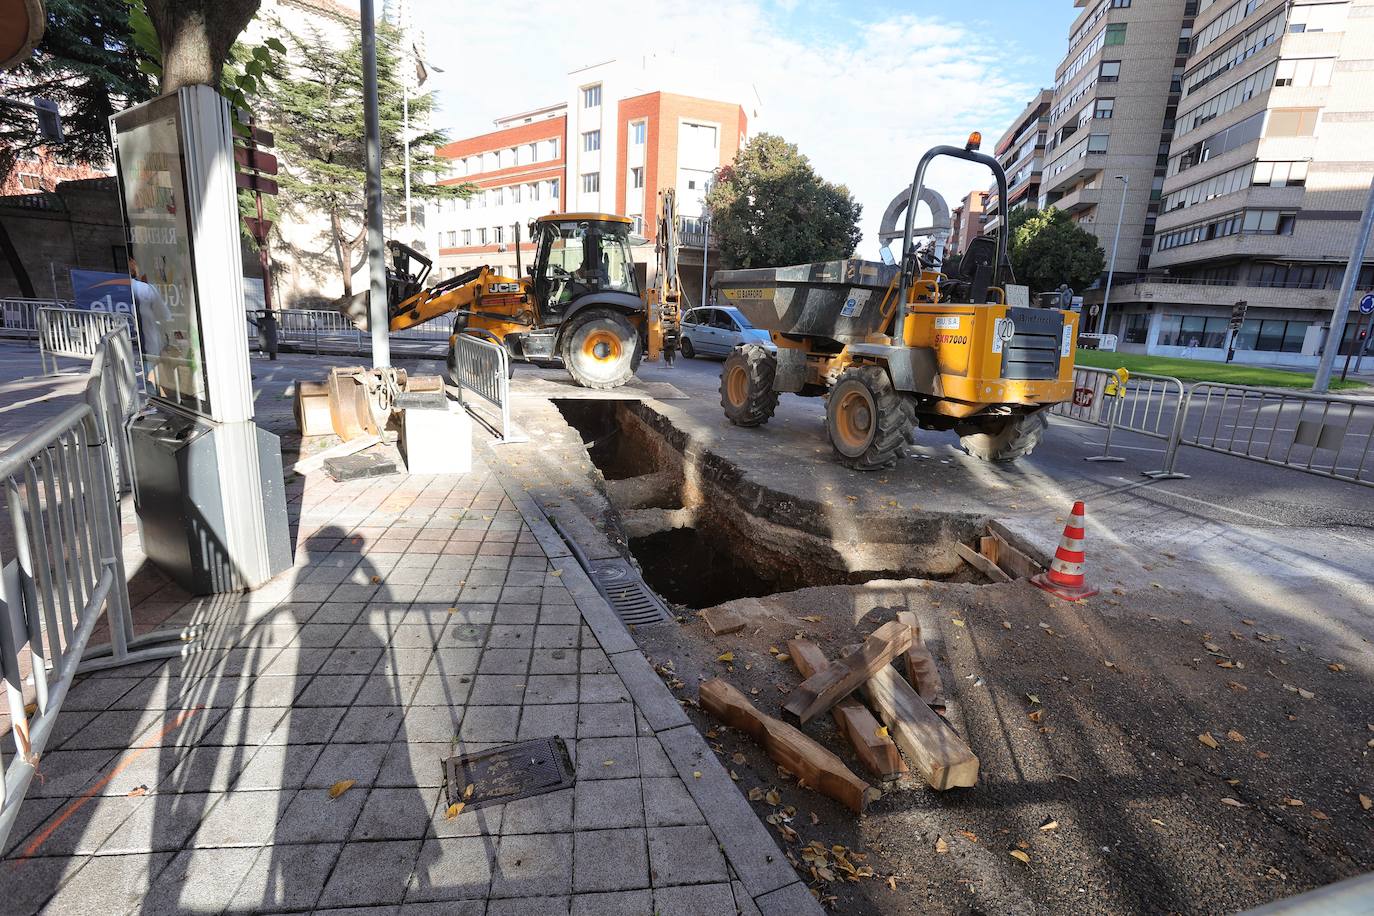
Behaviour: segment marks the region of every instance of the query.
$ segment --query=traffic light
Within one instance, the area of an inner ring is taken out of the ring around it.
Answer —
[[[52,143],[58,143],[63,142],[64,138],[60,112],[57,103],[50,99],[39,98],[34,100],[33,105],[38,117],[39,132],[45,141]]]

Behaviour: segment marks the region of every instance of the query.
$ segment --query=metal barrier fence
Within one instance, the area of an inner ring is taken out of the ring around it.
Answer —
[[[38,311],[44,307],[70,308],[74,303],[47,299],[0,298],[0,337],[15,339],[27,339],[32,340],[38,338]]]
[[[37,310],[38,341],[40,354],[40,367],[45,374],[57,374],[59,370],[57,356],[83,359],[94,359],[105,335],[120,327],[128,329],[131,338],[137,340],[136,324],[128,314],[49,307],[42,307]],[[53,369],[47,371],[49,360]]]
[[[1186,389],[1178,378],[1142,373],[1132,374],[1123,382],[1116,371],[1086,367],[1075,367],[1073,400],[1054,405],[1050,412],[1105,428],[1106,432],[1102,453],[1084,459],[1090,461],[1121,462],[1124,458],[1110,454],[1114,432],[1119,429],[1170,442],[1183,412]]]
[[[84,672],[184,654],[190,647],[182,644],[133,651],[136,647],[171,639],[182,640],[189,634],[165,631],[135,638],[122,551],[122,535],[112,459],[118,447],[109,441],[109,429],[123,427],[122,419],[109,409],[113,398],[133,391],[131,343],[118,331],[101,341],[88,382],[86,401],[63,411],[0,455],[0,486],[7,504],[7,529],[0,533],[0,668],[14,745],[8,758],[0,751],[0,846],[5,843],[77,671]],[[100,646],[87,646],[102,615],[109,624],[110,643]],[[25,703],[25,677],[32,677],[33,705]]]
[[[370,351],[370,336],[368,331],[360,328],[347,316],[337,311],[297,309],[277,309],[279,345],[311,350],[317,355],[326,351],[333,352],[362,353]],[[451,319],[445,316],[408,329],[390,333],[391,341],[410,342],[446,349],[451,331]]]
[[[129,436],[129,422],[142,406],[139,387],[134,380],[141,378],[139,361],[127,327],[120,327],[105,336],[89,371],[85,397],[100,422],[109,454],[112,474],[117,493],[130,492],[133,486],[132,445]]]
[[[468,334],[459,334],[456,338],[448,366],[451,379],[458,387],[460,401],[472,416],[485,425],[492,427],[485,417],[475,411],[468,395],[473,395],[495,407],[499,414],[499,428],[493,428],[503,443],[527,441],[512,426],[510,418],[510,357],[503,346]]]
[[[1181,417],[1169,445],[1164,470],[1147,474],[1158,479],[1179,476],[1175,470],[1178,448],[1185,445],[1372,487],[1374,483],[1374,403],[1346,397],[1297,393],[1200,381],[1188,389]]]

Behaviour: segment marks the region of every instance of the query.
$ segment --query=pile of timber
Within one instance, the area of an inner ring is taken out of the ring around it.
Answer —
[[[851,743],[859,759],[874,776],[884,781],[898,778],[913,768],[933,788],[939,790],[976,785],[979,760],[938,713],[944,710],[941,682],[933,657],[921,640],[916,615],[903,611],[857,646],[850,647],[833,663],[812,641],[797,638],[788,642],[788,653],[804,679],[783,707],[784,715],[802,727],[828,712]],[[760,712],[742,692],[718,677],[700,686],[700,705],[724,724],[748,733],[779,764],[805,784],[861,813],[880,793],[855,774],[841,760],[793,725]],[[891,665],[895,659],[902,661],[902,673]]]

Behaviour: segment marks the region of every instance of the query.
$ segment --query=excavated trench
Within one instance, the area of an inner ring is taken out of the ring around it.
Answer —
[[[970,582],[985,581],[959,559],[953,544],[972,541],[981,533],[986,519],[968,513],[860,512],[845,504],[772,490],[752,482],[743,470],[697,443],[642,401],[554,400],[565,420],[580,434],[590,457],[604,479],[605,492],[630,551],[651,588],[668,601],[691,608],[703,608],[739,598],[763,596],[811,586],[857,584],[876,579],[926,578]]]

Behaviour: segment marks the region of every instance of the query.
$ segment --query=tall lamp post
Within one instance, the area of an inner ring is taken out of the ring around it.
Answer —
[[[389,330],[384,253],[382,178],[382,157],[378,103],[378,85],[376,47],[376,24],[373,0],[360,0],[360,11],[362,39],[364,109],[366,141],[366,210],[367,242],[370,281],[369,322],[373,363],[374,368],[390,367]]]
[[[1124,208],[1129,187],[1129,175],[1116,175],[1115,179],[1123,183],[1123,188],[1109,266],[1108,275],[1098,326],[1098,334],[1106,334],[1109,303],[1113,280],[1114,270],[1122,223],[1124,216]]]
[[[703,259],[702,304],[703,306],[707,304],[708,292],[708,276],[710,217],[709,211],[705,211],[702,218],[703,230]]]

